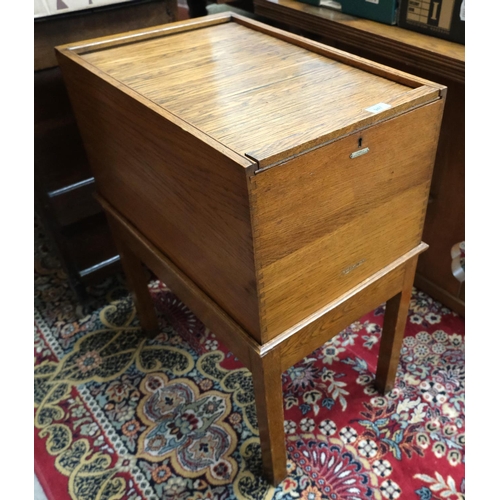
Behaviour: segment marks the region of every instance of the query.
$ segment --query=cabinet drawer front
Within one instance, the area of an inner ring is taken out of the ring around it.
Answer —
[[[442,111],[442,101],[438,101],[309,152],[256,175],[251,184],[256,260],[261,303],[261,318],[264,338],[270,339],[303,319],[382,268],[420,243]],[[366,154],[351,154],[360,151]]]

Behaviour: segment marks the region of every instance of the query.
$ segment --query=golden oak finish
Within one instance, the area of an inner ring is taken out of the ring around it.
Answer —
[[[355,241],[363,233],[385,239],[381,224],[371,230],[374,220],[388,220],[388,214],[401,208],[399,215],[392,219],[394,233],[403,232],[392,242],[393,252],[383,262],[375,259],[363,267],[363,277],[419,244],[435,146],[431,140],[438,127],[444,87],[354,58],[348,66],[346,53],[322,49],[323,56],[307,50],[305,41],[292,36],[289,43],[269,36],[278,30],[225,14],[198,22],[176,23],[150,31],[78,44],[75,48],[59,47],[59,58],[73,102],[100,194],[136,226],[259,342],[265,342],[302,319],[353,284],[341,273],[356,262],[350,252],[331,253],[337,238]],[[281,208],[293,218],[293,208],[313,199],[324,183],[334,187],[331,195],[341,199],[336,210],[328,204],[307,207],[298,223],[299,231],[287,238],[287,224],[277,231],[272,199],[285,194]],[[353,190],[348,180],[355,168],[360,176],[369,168],[372,176]],[[336,89],[325,102],[317,98],[313,83]],[[359,148],[364,134],[371,153],[353,160],[348,156]],[[277,236],[277,245],[288,249],[289,256],[275,255],[268,244]],[[354,217],[365,209],[354,201],[361,195],[372,212],[371,217]],[[396,133],[405,128],[398,145],[393,141],[384,145],[383,136]],[[267,60],[268,52],[274,70],[266,72],[254,52]],[[302,260],[310,269],[309,284],[301,282]],[[218,133],[225,129],[239,131],[239,142]],[[307,301],[289,291],[302,285],[309,296]],[[256,164],[244,154],[261,144]],[[366,109],[383,101],[387,108],[376,114]],[[432,101],[440,101],[425,111],[408,112]],[[329,158],[339,155],[346,159],[332,168]],[[242,61],[235,68],[227,64],[239,53]],[[362,245],[353,256],[367,260]],[[413,129],[422,129],[422,137],[414,141]],[[140,141],[133,140],[142,130],[149,130]],[[301,254],[292,246],[301,241]],[[400,162],[398,148],[405,152]],[[209,123],[217,123],[215,134]],[[292,273],[301,273],[300,282]],[[396,206],[388,201],[397,198]]]
[[[267,343],[260,345],[201,290],[174,264],[102,198],[98,197],[112,224],[114,233],[120,245],[125,245],[163,281],[168,284],[177,296],[198,315],[201,321],[225,343],[252,373],[253,378],[263,455],[263,472],[272,484],[276,485],[286,476],[286,459],[283,426],[283,406],[281,382],[281,373],[338,333],[363,314],[389,299],[384,321],[383,340],[377,370],[377,380],[383,379],[382,388],[389,388],[393,382],[387,375],[394,376],[397,359],[391,340],[400,341],[404,332],[404,324],[400,296],[408,293],[407,283],[412,281],[418,255],[428,247],[422,243],[295,326]],[[140,279],[134,282],[134,296],[136,308],[146,307],[149,291],[146,283]],[[139,317],[143,329],[151,328],[144,315]],[[128,265],[124,270],[127,274],[132,271]],[[129,283],[133,282],[133,276],[128,276]]]
[[[95,67],[237,152],[259,161],[259,168],[297,153],[379,120],[375,115],[364,109],[380,102],[390,103],[391,109],[383,114],[386,118],[402,111],[409,106],[439,98],[440,91],[432,83],[417,79],[406,79],[405,85],[387,79],[382,79],[356,67],[351,67],[355,62],[334,51],[318,54],[289,42],[296,40],[291,36],[286,42],[267,35],[271,28],[260,27],[264,33],[239,25],[240,19],[235,15],[236,22],[214,26],[209,30],[199,30],[194,38],[191,32],[172,33],[167,46],[163,37],[152,38],[133,45],[122,45],[103,51],[90,52],[82,51],[82,58]],[[317,99],[317,84],[336,90]],[[421,100],[417,100],[413,88],[417,86]],[[286,120],[287,127],[276,127],[281,120]],[[273,116],[272,120],[262,121],[264,115]],[[338,57],[343,63],[333,62]],[[265,59],[265,67],[259,62]]]
[[[265,475],[275,485],[285,477],[286,467],[281,373],[365,313],[389,299],[387,326],[379,370],[383,388],[393,382],[404,321],[408,284],[413,275],[418,255],[427,248],[421,238],[446,88],[240,17],[226,14],[59,48],[58,55],[96,180],[100,202],[111,220],[143,328],[149,330],[154,322],[147,285],[141,278],[139,261],[153,270],[252,371]]]
[[[111,230],[114,234],[114,239],[120,255],[120,261],[124,270],[128,286],[131,291],[137,314],[140,320],[141,325],[148,336],[152,338],[158,333],[159,329],[158,319],[152,302],[149,295],[148,282],[146,274],[141,260],[130,250],[128,245],[124,244],[120,235],[118,223],[108,214],[108,220]]]
[[[392,390],[399,361],[399,357],[404,335],[405,326],[407,320],[409,303],[411,296],[417,261],[413,259],[405,263],[403,287],[399,293],[387,301],[385,315],[375,382],[378,389],[384,394]]]
[[[286,462],[287,458],[284,425],[284,415],[280,358],[280,349],[275,349],[260,357],[256,357],[252,369],[252,374],[261,448],[262,452],[263,470],[266,475],[275,485],[286,477]]]
[[[253,209],[254,240],[261,304],[262,342],[267,341],[305,317],[416,246],[420,243],[440,123],[435,118],[442,113],[442,100],[339,140],[256,175],[251,181],[251,205]],[[359,149],[360,142],[371,151],[352,160],[349,154]],[[415,140],[415,130],[419,131],[419,141]],[[397,137],[397,141],[388,141],[387,137]]]
[[[359,128],[359,122],[374,115],[364,109],[378,102],[392,103],[396,95],[407,94],[410,89],[399,84],[370,75],[356,68],[350,68],[302,48],[275,39],[234,23],[214,26],[211,30],[200,30],[196,38],[189,32],[170,36],[168,46],[161,37],[136,44],[132,47],[124,46],[83,55],[85,60],[142,95],[198,128],[233,150],[261,161],[266,157],[308,142],[353,122]],[[335,92],[325,94],[321,99],[317,99],[317,86],[320,82],[327,88],[336,88]],[[266,144],[265,153],[254,149],[259,144]],[[287,127],[275,127],[283,119],[287,122]],[[261,120],[266,114],[273,117],[269,122]]]
[[[178,18],[178,8],[176,0],[151,0],[143,2],[125,2],[113,5],[103,9],[97,9],[92,12],[86,11],[73,11],[68,15],[60,14],[34,20],[34,70],[36,71],[57,66],[57,60],[53,47],[90,38],[101,37],[105,34],[110,35],[126,31],[158,25],[158,23],[169,23]]]
[[[123,214],[195,281],[209,295],[220,304],[245,328],[257,337],[259,329],[258,308],[255,290],[255,277],[245,167],[251,165],[250,161],[225,150],[214,141],[196,140],[196,129],[187,127],[181,120],[144,100],[134,99],[120,88],[114,86],[68,59],[60,62],[70,91],[81,97],[73,103],[100,194]],[[116,114],[108,113],[107,102],[115,103]],[[135,140],[139,133],[142,141]]]
[[[113,222],[113,228],[119,239],[148,267],[165,282],[184,303],[196,313],[200,320],[213,331],[217,333],[219,337],[247,368],[251,369],[253,357],[249,351],[260,353],[261,346],[254,340],[220,307],[209,297],[180,269],[163,253],[150,242],[135,228],[118,213],[112,206],[99,196],[96,196],[109,217]],[[146,292],[143,285],[143,291],[137,291],[137,295],[144,296]]]
[[[331,338],[331,332],[340,332],[363,315],[365,310],[373,310],[379,305],[397,294],[400,289],[404,275],[404,265],[411,260],[416,261],[419,255],[429,247],[422,242],[420,245],[348,291],[298,324],[266,343],[261,350],[262,355],[275,347],[280,345],[282,371],[286,370],[301,360],[313,350],[318,348]]]
[[[465,46],[445,40],[368,20],[361,19],[328,9],[304,4],[293,0],[254,0],[255,12],[277,23],[281,26],[337,48],[445,85],[448,89],[430,194],[430,201],[424,227],[423,238],[431,247],[419,260],[415,281],[415,285],[459,314],[465,316],[465,304],[460,284],[450,271],[450,248],[465,237]]]

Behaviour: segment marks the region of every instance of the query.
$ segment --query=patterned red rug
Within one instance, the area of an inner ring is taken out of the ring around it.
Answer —
[[[377,499],[464,500],[464,320],[422,292],[414,290],[395,390],[385,398],[372,387],[384,310],[381,305],[282,375],[290,476],[276,488],[269,487],[260,477],[261,459],[251,377],[246,369],[162,283],[151,281],[151,291],[162,322],[162,331],[153,341],[143,338],[133,306],[120,275],[93,289],[94,305],[85,309],[77,305],[57,261],[47,249],[38,226],[35,277],[35,471],[49,500],[171,499],[194,500],[211,499],[352,500]]]

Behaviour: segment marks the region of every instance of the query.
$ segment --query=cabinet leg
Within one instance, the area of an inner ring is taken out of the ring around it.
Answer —
[[[378,390],[382,393],[385,394],[391,391],[394,385],[407,319],[409,304],[411,297],[418,255],[406,263],[405,275],[403,285],[401,292],[387,301],[381,341],[375,382]]]
[[[276,486],[287,476],[286,463],[287,458],[284,425],[283,396],[281,377],[281,366],[277,351],[273,351],[257,361],[253,373],[253,380],[263,463],[263,474],[270,483]]]
[[[119,231],[114,224],[108,217],[113,234],[115,243],[120,255],[120,259],[125,275],[128,286],[132,296],[141,327],[149,338],[153,338],[159,332],[159,325],[158,320],[152,299],[149,291],[147,277],[141,261],[128,247],[119,236]]]

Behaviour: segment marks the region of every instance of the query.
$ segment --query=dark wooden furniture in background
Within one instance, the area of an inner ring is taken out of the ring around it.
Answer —
[[[421,239],[446,92],[445,87],[305,39],[234,14],[220,14],[58,48],[59,61],[89,157],[101,203],[108,214],[143,329],[153,331],[158,323],[141,264],[145,264],[217,335],[252,372],[265,476],[275,485],[287,475],[281,374],[365,313],[387,302],[376,380],[380,391],[389,391],[394,382],[418,255],[428,247]]]
[[[423,237],[430,248],[419,260],[415,285],[459,314],[465,315],[465,284],[458,283],[451,271],[451,247],[465,239],[465,46],[400,28],[342,14],[331,9],[316,7],[292,0],[254,0],[254,10],[255,14],[281,27],[346,51],[442,84],[448,87],[448,91]],[[419,138],[420,130],[414,129],[415,141]]]
[[[94,9],[61,14],[36,20],[34,24],[34,119],[35,207],[59,255],[71,286],[81,300],[85,299],[85,286],[119,270],[119,258],[105,217],[100,206],[94,198],[94,178],[90,171],[81,139],[57,62],[54,47],[61,44],[170,22],[177,20],[177,4],[175,0],[140,0]]]

